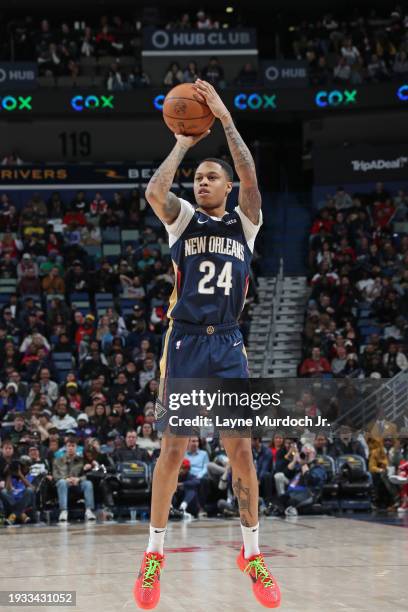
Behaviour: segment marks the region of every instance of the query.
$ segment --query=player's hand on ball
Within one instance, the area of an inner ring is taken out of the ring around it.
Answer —
[[[221,120],[225,117],[229,116],[230,114],[227,108],[213,86],[209,83],[200,79],[197,79],[194,84],[194,88],[195,88],[198,94],[200,94],[212,112],[214,116]]]
[[[193,136],[187,136],[180,134],[175,134],[175,137],[180,145],[187,148],[190,148],[197,144],[198,142],[210,134],[210,130],[207,130],[207,131],[199,135]]]

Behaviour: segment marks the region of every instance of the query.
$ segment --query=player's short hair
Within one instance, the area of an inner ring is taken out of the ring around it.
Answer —
[[[210,157],[209,157],[200,161],[199,165],[205,162],[211,162],[216,163],[221,166],[225,173],[227,177],[228,181],[233,181],[233,178],[234,174],[233,169],[229,163],[224,160],[220,158]]]

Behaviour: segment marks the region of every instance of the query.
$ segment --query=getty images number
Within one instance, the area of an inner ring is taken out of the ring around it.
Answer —
[[[205,260],[200,263],[199,269],[204,275],[198,285],[198,292],[201,294],[214,294],[215,290],[214,284],[210,282],[215,277],[216,271],[215,264],[211,261]],[[232,285],[232,262],[227,260],[221,271],[217,278],[216,285],[218,287],[224,288],[224,294],[229,296]]]

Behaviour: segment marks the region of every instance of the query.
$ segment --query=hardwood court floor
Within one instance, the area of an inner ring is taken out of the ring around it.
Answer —
[[[263,519],[261,523],[262,549],[282,588],[282,612],[371,612],[384,609],[400,612],[408,610],[408,529],[408,517],[393,524],[384,524],[346,518],[320,517],[302,517],[287,519]],[[147,523],[127,524],[78,524],[63,526],[47,526],[15,527],[0,530],[0,590],[77,590],[77,606],[68,608],[46,607],[0,608],[0,612],[10,612],[14,609],[85,612],[116,612],[136,610],[131,591],[147,537]],[[255,612],[261,609],[252,597],[250,580],[235,568],[235,556],[241,544],[239,521],[204,520],[191,523],[171,523],[167,535],[167,564],[162,576],[162,598],[157,612]]]

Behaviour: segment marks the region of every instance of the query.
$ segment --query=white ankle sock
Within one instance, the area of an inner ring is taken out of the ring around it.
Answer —
[[[146,552],[157,552],[163,556],[164,539],[167,527],[161,528],[157,528],[150,525],[149,541],[147,547]]]
[[[246,527],[241,524],[241,527],[244,545],[244,556],[246,559],[254,555],[258,555],[260,552],[258,543],[259,529],[259,521],[258,524],[254,526],[250,527]]]

